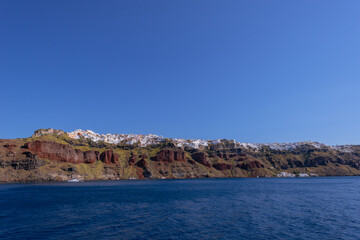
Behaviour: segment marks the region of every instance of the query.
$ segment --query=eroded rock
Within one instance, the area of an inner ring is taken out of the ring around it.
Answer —
[[[98,160],[98,152],[93,151],[89,150],[84,152],[78,149],[73,149],[70,145],[66,145],[54,142],[40,141],[32,141],[34,142],[29,142],[25,144],[25,148],[27,148],[31,153],[36,155],[42,158],[63,162],[76,163],[92,163]]]
[[[264,166],[263,164],[258,161],[253,161],[249,162],[243,163],[237,165],[237,167],[238,167],[245,170],[250,170],[258,168],[263,168]]]
[[[152,159],[155,161],[166,162],[171,163],[175,161],[185,161],[185,153],[183,150],[179,149],[173,150],[175,149],[164,149],[162,150],[156,154],[156,156]]]
[[[192,158],[197,162],[205,166],[210,167],[211,167],[211,165],[208,161],[207,159],[207,155],[203,152],[197,152],[193,154],[192,153]]]
[[[228,170],[233,168],[232,165],[225,163],[219,163],[211,165],[216,169],[221,171],[224,170]]]
[[[100,160],[106,164],[118,164],[119,162],[119,158],[118,154],[114,153],[114,151],[112,150],[106,150],[105,152],[101,153],[100,158]]]
[[[144,159],[142,159],[140,160],[136,163],[137,168],[138,167],[143,168],[147,166],[148,164]]]

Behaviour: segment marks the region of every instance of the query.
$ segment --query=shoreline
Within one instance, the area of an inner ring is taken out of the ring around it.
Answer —
[[[13,182],[0,182],[0,187],[1,185],[12,184],[30,184],[63,183],[75,184],[79,183],[100,182],[119,182],[126,181],[130,182],[145,181],[167,181],[188,180],[229,180],[234,179],[232,180],[243,179],[300,179],[321,178],[330,178],[351,177],[360,177],[360,175],[339,175],[337,176],[320,176],[298,177],[233,177],[225,178],[221,177],[217,178],[175,178],[159,179],[161,178],[155,179],[121,179],[113,180],[109,179],[105,180],[100,179],[98,180],[82,180],[78,182],[58,181],[35,181]]]

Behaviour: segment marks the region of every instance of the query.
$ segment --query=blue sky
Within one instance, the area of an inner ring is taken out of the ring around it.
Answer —
[[[171,1],[123,1],[23,0],[0,0],[0,104],[0,138],[28,137],[38,128],[54,128],[69,131],[76,129],[91,129],[100,133],[155,133],[166,137],[211,139],[228,138],[244,142],[289,142],[309,140],[333,144],[360,144],[360,1],[305,1],[278,1],[274,0],[224,1],[199,0]]]

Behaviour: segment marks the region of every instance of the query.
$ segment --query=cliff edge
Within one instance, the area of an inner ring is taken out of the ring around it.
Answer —
[[[78,130],[68,133],[61,130],[49,129],[38,129],[32,137],[21,139],[0,139],[0,182],[30,182],[65,181],[75,177],[81,180],[155,179],[208,178],[248,177],[335,176],[360,175],[360,146],[356,145],[332,146],[314,142],[261,144],[241,143],[231,140],[222,139],[216,140],[200,140],[170,139],[152,134],[147,135],[127,134],[98,134],[89,130]]]

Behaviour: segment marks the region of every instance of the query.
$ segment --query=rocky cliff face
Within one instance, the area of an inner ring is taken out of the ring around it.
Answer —
[[[184,162],[185,160],[185,153],[183,150],[179,149],[162,149],[164,150],[159,151],[153,159],[152,157],[152,160],[157,161],[169,163],[171,163],[175,161],[180,161]]]
[[[99,159],[99,152],[90,150],[85,152],[77,149],[72,148],[70,145],[58,144],[60,143],[45,141],[33,141],[25,143],[24,148],[28,149],[31,153],[45,159],[49,159],[53,161],[56,161],[72,163],[89,163],[89,164],[93,163]],[[108,156],[104,156],[102,158],[104,159]]]
[[[195,146],[189,148],[190,144],[184,144],[179,146],[178,142],[171,139],[160,141],[159,138],[150,145],[129,144],[130,135],[126,135],[128,141],[116,144],[79,137],[75,138],[60,130],[38,130],[31,138],[21,139],[0,140],[0,182],[64,181],[74,177],[85,180],[148,179],[226,177],[273,177],[282,172],[290,173],[285,175],[314,175],[327,176],[360,175],[360,146],[341,146],[333,147],[322,144],[305,143],[288,145],[250,144],[240,145],[233,141],[228,140],[210,141],[200,147],[196,147],[201,141],[194,142]],[[152,142],[151,136],[157,135],[144,135],[148,141]]]
[[[107,150],[103,152],[102,152],[100,156],[100,159],[103,163],[108,164],[119,164],[119,158],[118,154],[114,153],[114,151],[112,150]]]

